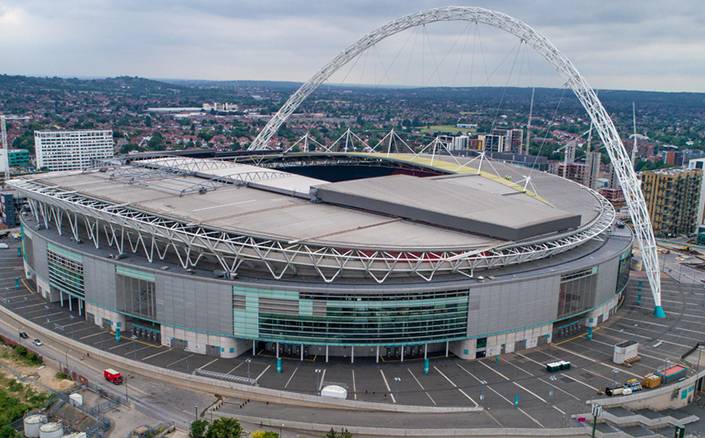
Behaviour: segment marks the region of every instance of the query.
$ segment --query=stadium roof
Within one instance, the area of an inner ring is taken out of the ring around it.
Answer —
[[[179,220],[223,230],[295,243],[306,242],[313,244],[353,248],[406,249],[475,249],[492,248],[507,242],[576,227],[591,221],[597,216],[599,203],[591,193],[577,185],[552,175],[537,173],[532,179],[545,202],[480,175],[471,176],[424,178],[397,176],[332,183],[275,170],[225,161],[180,158],[178,162],[171,159],[142,162],[105,171],[67,172],[37,175],[31,178],[45,186],[56,186],[86,196]],[[317,187],[318,203],[308,199],[310,187]],[[514,166],[500,166],[503,172],[518,172]]]

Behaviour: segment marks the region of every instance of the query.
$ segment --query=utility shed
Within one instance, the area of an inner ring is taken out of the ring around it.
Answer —
[[[311,195],[320,202],[363,210],[464,232],[512,241],[518,241],[541,235],[577,228],[581,221],[580,215],[563,211],[533,197],[477,175],[469,175],[451,178],[422,178],[404,175],[393,175],[381,177],[324,184],[313,186]],[[466,179],[467,184],[458,184]]]

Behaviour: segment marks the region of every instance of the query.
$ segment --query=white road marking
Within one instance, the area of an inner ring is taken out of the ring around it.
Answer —
[[[357,393],[356,386],[355,373],[353,368],[352,370],[352,376],[353,392],[353,396],[356,401],[357,398]]]
[[[391,389],[386,378],[382,369],[379,369],[380,372],[386,387],[391,398],[393,403],[396,403],[395,397],[391,391]]]
[[[326,369],[324,368],[321,374],[321,376],[318,387],[318,391],[320,392],[322,388],[324,382],[326,371]]]
[[[509,360],[502,358],[501,360],[505,362],[515,368],[530,376],[534,376],[534,374],[524,369],[513,363]]]
[[[454,382],[439,369],[435,366],[434,365],[434,369],[443,377],[454,387],[475,405],[475,407],[479,407],[479,404],[466,393],[463,389],[458,387]]]
[[[484,363],[482,360],[478,360],[479,363],[508,381],[509,380],[511,380],[503,374]]]
[[[170,348],[163,350],[151,355],[140,360],[145,361],[154,357],[156,357],[172,350],[173,349]]]
[[[259,381],[260,378],[271,368],[271,364],[270,364],[256,377],[255,381]]]
[[[457,366],[480,383],[481,384],[487,384],[487,381],[480,379],[464,367],[459,363],[456,363]]]
[[[129,341],[125,343],[120,343],[114,346],[107,348],[108,351],[110,351],[117,348],[124,346],[130,345],[134,342],[131,341]]]
[[[424,392],[429,399],[430,399],[434,406],[437,405],[435,401],[425,389],[421,383],[418,379],[408,367],[407,370],[411,375],[412,377],[416,382],[419,386]]]
[[[291,375],[286,382],[284,386],[284,389],[286,389],[294,377],[297,371],[298,371],[298,367],[296,367],[292,373]]]
[[[187,360],[193,356],[194,356],[194,354],[190,354],[177,360],[165,366],[165,368],[168,368],[172,366],[185,360]]]
[[[522,389],[530,394],[543,402],[543,403],[548,404],[548,403],[546,400],[527,388],[520,384],[515,381],[514,384],[516,386]]]
[[[514,402],[510,400],[494,389],[490,386],[488,384],[487,388],[493,392],[512,406],[514,406]],[[518,407],[516,408],[521,412],[527,417],[538,425],[542,428],[544,427],[541,423],[522,409]]]
[[[565,412],[556,406],[554,405],[551,406],[563,415],[566,415],[566,412]]]
[[[543,379],[539,378],[538,380],[556,389],[578,401],[582,401],[580,398],[561,388]]]
[[[601,390],[591,385],[574,378],[571,376],[567,374],[564,373],[560,375],[568,378],[573,381],[585,386],[596,391],[597,392],[602,392]]]
[[[236,370],[246,362],[243,362],[245,361],[241,362],[225,374],[230,374]]]
[[[83,340],[86,339],[100,335],[105,334],[105,332],[98,332],[96,333],[90,334],[79,338],[79,340]]]
[[[211,361],[198,368],[198,370],[201,370],[210,365],[220,359],[218,358],[216,358]]]
[[[642,335],[627,331],[623,329],[620,330],[609,327],[604,327],[605,330],[607,330],[619,333],[624,333],[624,334],[637,337],[651,340],[654,336],[648,336]],[[692,348],[692,345],[690,346],[682,344],[664,340],[661,341],[665,343],[688,349]]]
[[[556,345],[552,345],[552,347],[565,352],[581,358],[589,361],[594,363],[602,365],[613,370],[617,370],[624,373],[640,379],[643,377],[638,374],[625,370],[609,364],[578,353],[572,351]]]

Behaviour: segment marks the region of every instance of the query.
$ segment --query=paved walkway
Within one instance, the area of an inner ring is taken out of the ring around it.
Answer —
[[[22,276],[21,260],[14,247],[0,251],[0,304],[36,323],[86,344],[132,359],[186,373],[201,369],[257,379],[260,386],[315,395],[323,384],[337,383],[349,388],[349,398],[366,401],[427,406],[482,406],[486,412],[477,415],[433,414],[433,418],[466,427],[506,427],[529,428],[562,427],[571,424],[570,415],[585,411],[585,401],[593,398],[606,386],[648,373],[676,360],[696,342],[705,340],[705,289],[700,285],[681,285],[670,279],[663,280],[663,304],[669,318],[662,320],[653,318],[649,293],[643,293],[637,303],[636,281],[631,283],[625,306],[612,321],[596,330],[592,341],[578,337],[528,351],[473,361],[465,361],[455,358],[432,358],[430,375],[423,375],[421,360],[375,364],[373,359],[360,359],[353,365],[346,360],[332,359],[328,364],[321,358],[302,360],[296,358],[284,359],[284,373],[276,373],[272,357],[260,355],[228,359],[214,358],[124,338],[118,344],[114,336],[55,303],[48,303],[24,288],[15,288],[16,278]],[[272,409],[267,404],[249,403],[241,407],[243,401],[227,400],[221,412],[274,417],[316,418],[314,410],[289,406]],[[639,341],[641,361],[628,368],[611,364],[613,344],[628,339]],[[574,366],[571,370],[551,375],[545,371],[543,364],[557,359],[570,360]],[[387,421],[420,426],[431,421],[425,415],[395,415]],[[340,412],[340,419],[350,423],[371,420],[376,414],[372,413],[362,416]]]

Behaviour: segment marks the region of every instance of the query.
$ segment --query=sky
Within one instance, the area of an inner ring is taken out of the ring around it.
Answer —
[[[526,23],[548,38],[580,71],[594,88],[705,92],[705,7],[702,0],[654,1],[592,0],[588,1],[506,0],[445,1],[423,0],[0,0],[0,73],[42,76],[100,77],[125,75],[155,78],[233,80],[271,80],[304,81],[350,44],[370,31],[398,17],[431,8],[447,6],[477,6],[504,12]],[[549,65],[514,37],[489,26],[458,22],[434,24],[406,31],[385,40],[338,71],[329,81],[347,83],[418,85],[477,85],[561,86],[562,80]]]

